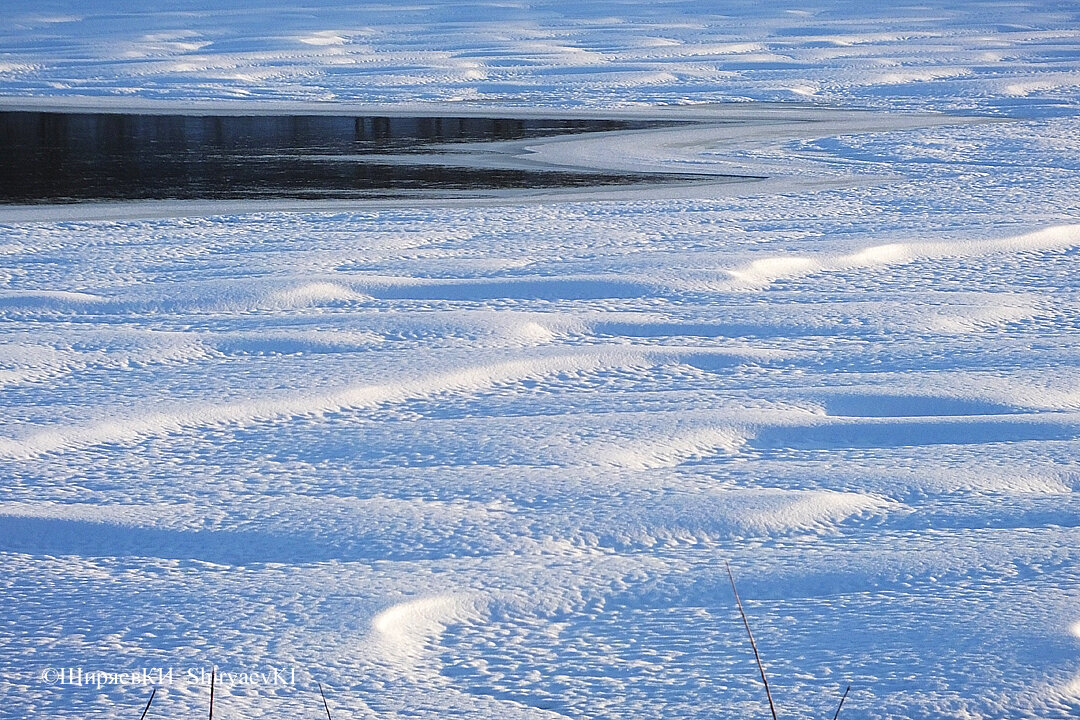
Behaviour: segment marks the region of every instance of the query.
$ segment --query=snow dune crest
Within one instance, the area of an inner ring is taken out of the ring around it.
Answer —
[[[899,504],[877,496],[866,494],[820,490],[804,491],[758,490],[740,497],[743,501],[733,519],[746,531],[755,531],[767,536],[783,532],[818,529],[832,526],[854,516],[866,513],[882,513],[896,508]]]
[[[602,350],[559,354],[478,365],[382,384],[358,384],[333,391],[304,395],[290,395],[224,404],[202,404],[120,420],[105,420],[88,424],[39,431],[20,438],[0,438],[0,459],[29,459],[37,455],[106,443],[127,443],[149,436],[158,436],[198,427],[268,421],[315,415],[343,409],[362,409],[441,393],[474,392],[500,384],[544,377],[555,373],[584,371],[604,367],[617,367],[646,363],[642,355],[628,350]],[[114,415],[122,417],[125,412],[119,411]]]
[[[622,443],[595,448],[585,454],[595,464],[631,470],[645,470],[677,466],[691,459],[704,457],[719,452],[734,454],[748,441],[746,435],[737,429],[725,427],[708,427],[662,437],[639,439],[631,443]]]
[[[432,648],[443,631],[450,625],[477,619],[481,616],[476,597],[466,594],[441,594],[399,603],[379,613],[372,622],[371,650],[375,660],[390,666],[394,675],[413,678],[421,674]]]
[[[945,242],[928,242],[890,243],[868,247],[849,254],[810,256],[786,256],[765,258],[728,271],[731,278],[727,289],[740,290],[761,290],[780,280],[801,278],[820,273],[845,271],[904,264],[925,260],[974,258],[1005,253],[1056,251],[1080,246],[1080,225],[1068,224],[1055,226],[1017,236],[997,239]]]
[[[25,291],[0,291],[0,309],[35,310],[63,310],[80,309],[97,304],[104,303],[107,299],[98,295],[84,292],[53,290],[29,290]]]
[[[313,282],[273,293],[269,298],[273,305],[288,308],[298,308],[321,305],[326,303],[360,301],[370,300],[370,296],[356,292],[341,284],[328,282]]]

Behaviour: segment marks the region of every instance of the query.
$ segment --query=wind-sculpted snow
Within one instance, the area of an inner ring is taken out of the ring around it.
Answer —
[[[996,240],[938,243],[893,243],[865,248],[850,254],[820,258],[808,257],[780,257],[755,260],[747,266],[730,271],[736,288],[766,286],[778,280],[819,273],[913,263],[921,259],[951,258],[966,259],[1011,252],[1065,250],[1080,248],[1080,224],[1049,228],[1023,236]]]
[[[425,651],[437,644],[440,634],[449,625],[462,623],[472,619],[476,614],[467,598],[451,596],[436,596],[400,603],[382,612],[373,619],[373,654],[403,675],[413,675],[420,671],[424,660]],[[437,676],[439,668],[437,658],[429,658],[428,662]]]
[[[44,5],[26,0],[8,0],[0,40],[0,87],[5,95],[83,103],[94,96],[122,100],[193,100],[399,103],[462,102],[558,107],[663,104],[754,99],[968,110],[985,104],[1003,111],[1022,103],[1051,111],[1075,98],[1078,87],[1076,14],[1070,6],[1045,1],[1013,0],[993,4],[972,0],[915,5],[875,4],[857,8],[832,0],[769,3],[674,0],[667,2],[511,3],[482,0],[430,2],[412,5],[316,0],[299,9],[271,2],[224,8],[207,0],[192,0],[134,10],[112,0]]]
[[[785,713],[827,711],[850,680],[853,708],[870,717],[1065,717],[1076,710],[1076,546],[1080,392],[1075,375],[1075,259],[1080,248],[1072,191],[1052,183],[1024,186],[1026,214],[985,209],[977,226],[959,222],[948,207],[981,181],[927,170],[908,182],[817,191],[798,200],[769,196],[238,215],[197,218],[8,224],[3,231],[11,277],[2,305],[5,421],[0,446],[6,489],[0,512],[4,620],[5,718],[43,708],[58,718],[139,706],[142,687],[57,687],[39,681],[49,667],[297,667],[296,687],[223,687],[219,705],[242,717],[281,717],[315,708],[314,681],[324,682],[335,710],[352,716],[701,717],[762,712],[761,697],[722,568],[731,559]],[[154,700],[170,715],[200,712],[207,688],[178,682]],[[907,209],[929,191],[944,209],[912,221]],[[945,130],[889,131],[910,145]]]
[[[303,416],[318,415],[350,409],[366,409],[389,403],[401,403],[414,398],[456,392],[474,392],[490,386],[517,381],[538,380],[545,375],[586,370],[605,361],[604,354],[590,353],[582,355],[558,356],[467,367],[385,384],[355,385],[316,394],[273,396],[240,403],[196,405],[119,420],[107,419],[80,426],[33,432],[24,438],[0,442],[0,457],[29,457],[35,454],[104,443],[135,441],[144,436],[179,432],[192,427],[225,424],[249,424]]]
[[[320,681],[335,718],[686,719],[764,717],[769,713],[723,565],[730,560],[783,717],[829,717],[850,682],[842,718],[1061,719],[1080,715],[1080,231],[1077,13],[1066,4],[1043,2],[893,4],[640,2],[262,3],[233,7],[197,0],[133,9],[111,0],[47,3],[6,2],[0,32],[0,106],[354,113],[342,103],[390,103],[364,111],[502,113],[548,117],[569,106],[597,116],[712,120],[672,128],[515,141],[460,155],[461,162],[752,176],[753,181],[490,196],[472,201],[102,203],[0,208],[0,719],[137,717],[150,692],[143,684],[60,684],[54,671],[174,670],[147,717],[205,717],[209,674],[280,669],[295,682],[218,683],[215,718],[321,717]],[[705,103],[734,99],[802,100],[805,104]]]

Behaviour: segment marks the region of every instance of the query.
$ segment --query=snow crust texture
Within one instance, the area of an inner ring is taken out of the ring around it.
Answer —
[[[149,693],[143,686],[50,683],[46,670],[174,668],[176,682],[159,691],[151,717],[198,717],[209,691],[186,671],[295,669],[295,684],[219,685],[214,710],[229,718],[319,717],[319,681],[337,718],[744,718],[768,713],[723,566],[730,560],[784,717],[827,717],[850,682],[844,713],[869,718],[1068,718],[1080,714],[1080,282],[1080,143],[1076,11],[1060,3],[944,3],[874,10],[845,3],[453,3],[351,6],[323,0],[299,7],[172,2],[136,10],[113,0],[34,4],[13,1],[0,28],[0,89],[10,97],[109,103],[108,98],[418,101],[467,99],[556,106],[789,97],[879,105],[888,121],[813,122],[732,142],[683,134],[666,161],[655,142],[605,162],[756,169],[778,182],[660,196],[524,198],[503,203],[274,209],[137,206],[0,211],[0,719],[136,717]],[[1014,115],[1009,123],[896,114],[912,107]],[[537,148],[554,163],[570,142]],[[605,161],[594,143],[580,158]]]
[[[946,109],[1005,109],[1029,104],[1068,105],[1079,91],[1077,9],[1068,3],[1026,0],[854,4],[846,0],[784,0],[766,5],[752,0],[661,0],[657,2],[588,2],[475,0],[405,3],[316,0],[300,7],[266,0],[229,4],[208,0],[172,0],[147,6],[108,0],[6,0],[0,38],[0,84],[6,94],[32,98],[94,96],[130,99],[221,99],[371,103],[480,102],[534,106],[599,106],[732,100],[805,100]]]

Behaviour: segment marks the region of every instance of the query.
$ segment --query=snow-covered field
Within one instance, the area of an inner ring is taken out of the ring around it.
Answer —
[[[1080,714],[1080,192],[1080,10],[1066,2],[968,2],[870,8],[858,2],[507,2],[388,4],[168,1],[132,11],[129,3],[4,0],[0,45],[0,107],[191,107],[335,109],[337,103],[439,108],[566,108],[655,114],[654,104],[797,100],[811,105],[697,108],[744,124],[714,130],[535,143],[531,160],[767,174],[769,181],[690,190],[426,204],[245,204],[0,208],[0,719],[136,717],[150,692],[144,685],[59,683],[58,671],[174,670],[147,717],[199,717],[209,694],[187,671],[282,672],[287,681],[219,684],[214,714],[225,719],[320,717],[319,681],[336,718],[763,718],[769,713],[723,566],[733,567],[783,717],[830,717],[847,683],[854,685],[842,715],[875,718],[1066,718]]]

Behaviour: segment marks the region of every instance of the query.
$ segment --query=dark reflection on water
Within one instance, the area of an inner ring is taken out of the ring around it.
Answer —
[[[639,129],[663,124],[633,121],[426,117],[245,116],[197,116],[0,112],[0,204],[138,199],[335,198],[367,198],[420,194],[428,192],[595,186],[672,180],[666,176],[469,168],[409,163],[410,154],[435,152],[432,145],[520,139],[575,133]],[[393,164],[358,162],[342,155],[400,155]]]

